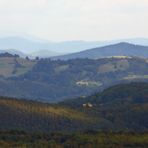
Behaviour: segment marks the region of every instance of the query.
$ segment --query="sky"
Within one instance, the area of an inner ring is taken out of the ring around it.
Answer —
[[[0,36],[6,36],[10,35],[25,36],[29,35],[35,37],[53,41],[81,40],[93,41],[106,40],[110,40],[126,38],[132,38],[141,37],[148,38],[148,0],[0,0]]]

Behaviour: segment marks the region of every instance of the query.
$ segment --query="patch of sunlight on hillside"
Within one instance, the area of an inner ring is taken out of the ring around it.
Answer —
[[[17,76],[18,76],[25,73],[31,69],[32,69],[32,68],[36,63],[36,61],[28,60],[20,58],[8,57],[1,57],[0,60],[0,76],[8,77]]]
[[[128,75],[128,76],[123,78],[124,80],[128,80],[139,79],[148,79],[148,75]]]
[[[0,105],[4,105],[10,108],[10,109],[19,111],[24,112],[31,114],[35,114],[43,116],[48,116],[53,117],[51,116],[57,117],[62,116],[60,117],[65,117],[65,118],[77,120],[88,121],[90,120],[91,122],[90,117],[89,117],[84,113],[77,111],[74,110],[69,108],[59,106],[51,105],[47,104],[39,103],[30,102],[30,103],[23,101],[12,100],[6,99],[0,99]]]

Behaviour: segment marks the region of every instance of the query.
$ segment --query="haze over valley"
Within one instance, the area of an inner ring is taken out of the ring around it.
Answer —
[[[53,57],[56,56],[79,52],[94,48],[97,48],[109,45],[117,44],[122,42],[131,44],[144,46],[148,46],[148,39],[144,38],[123,39],[118,40],[102,41],[87,41],[79,40],[81,41],[75,40],[71,41],[55,42],[41,39],[37,39],[34,37],[31,38],[28,36],[23,37],[10,36],[1,38],[0,39],[0,53],[8,52],[12,54],[17,54],[21,56],[22,57],[29,56],[33,58],[37,56],[43,58]]]

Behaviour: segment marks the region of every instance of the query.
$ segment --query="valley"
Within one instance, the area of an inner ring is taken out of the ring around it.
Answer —
[[[144,0],[44,0],[0,0],[0,148],[148,148],[148,26],[148,2]]]
[[[44,146],[53,148],[53,146],[62,148],[68,146],[66,145],[77,147],[90,147],[100,145],[102,148],[108,146],[112,148],[116,147],[123,147],[127,145],[131,147],[144,147],[148,145],[147,140],[148,118],[148,66],[148,59],[146,58],[131,56],[115,56],[92,59],[94,58],[80,58],[65,60],[54,60],[50,58],[42,58],[30,59],[29,57],[23,58],[18,55],[13,55],[9,53],[2,53],[0,56],[0,125],[0,145],[4,147],[13,147],[18,146],[23,147],[40,147]],[[139,141],[132,140],[134,139]]]

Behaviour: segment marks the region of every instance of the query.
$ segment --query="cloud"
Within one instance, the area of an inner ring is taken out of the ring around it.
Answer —
[[[0,0],[0,12],[11,13],[18,13],[32,11],[36,11],[41,9],[44,10],[43,8],[45,8],[47,3],[48,3],[48,0]]]
[[[145,37],[148,36],[148,28],[147,30],[148,22],[147,20],[148,16],[148,4],[147,0],[0,0],[0,21],[1,19],[0,28],[0,32],[8,32],[27,33],[52,40],[69,40],[78,39],[91,40],[110,39],[130,37],[137,37],[141,36]]]

